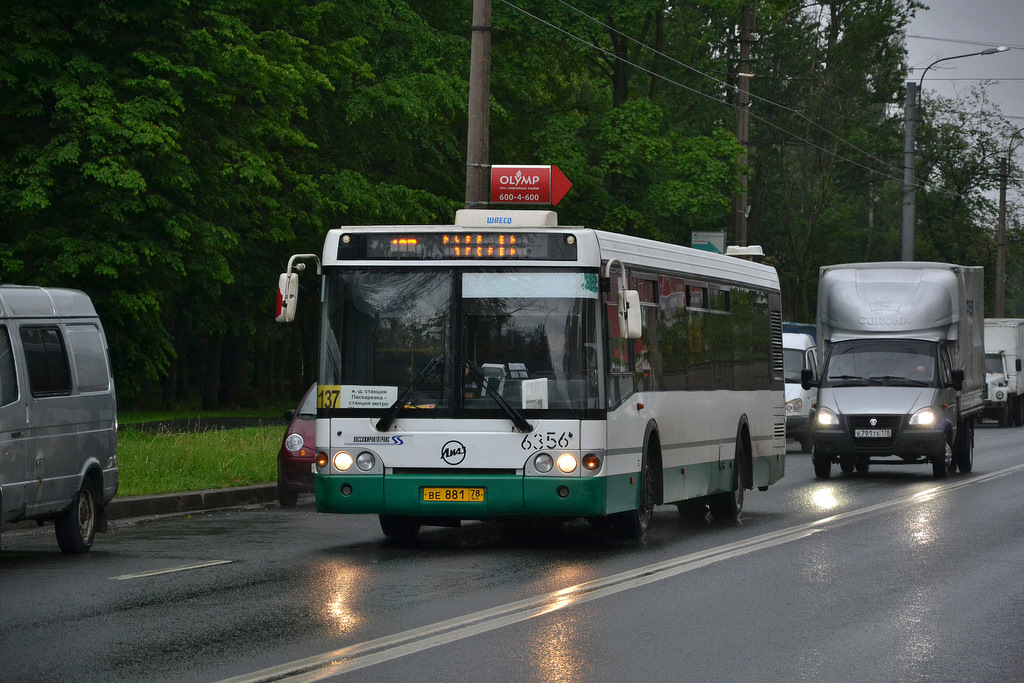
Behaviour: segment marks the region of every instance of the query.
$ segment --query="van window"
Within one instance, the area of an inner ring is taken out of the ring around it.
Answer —
[[[9,334],[6,326],[0,325],[0,405],[6,405],[18,399],[18,386],[12,346]]]
[[[94,325],[68,325],[66,330],[74,361],[76,378],[79,390],[83,392],[98,391],[105,391],[109,389],[109,375],[106,362],[102,337],[98,328]]]
[[[30,391],[34,397],[40,397],[70,394],[71,386],[69,367],[64,342],[59,330],[55,325],[51,327],[21,327],[21,334],[25,355],[25,359],[28,370]]]

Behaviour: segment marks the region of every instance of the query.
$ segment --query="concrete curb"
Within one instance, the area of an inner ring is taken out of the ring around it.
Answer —
[[[148,496],[116,497],[106,506],[107,521],[138,517],[145,517],[210,510],[220,508],[267,503],[277,500],[277,484],[273,483],[241,487],[174,493]],[[7,522],[0,525],[3,530],[27,529],[37,527],[38,523],[31,520],[25,520],[18,522]]]
[[[121,498],[115,497],[106,508],[107,519],[111,520],[206,510],[243,505],[266,503],[277,499],[277,483],[232,488],[185,492],[148,496],[137,496]]]

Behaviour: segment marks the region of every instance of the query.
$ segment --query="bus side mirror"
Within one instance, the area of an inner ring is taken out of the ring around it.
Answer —
[[[811,369],[803,369],[801,372],[801,385],[804,390],[808,390],[816,386],[816,383],[814,377],[814,371]]]
[[[290,272],[286,273],[282,273],[279,277],[275,320],[280,323],[289,323],[294,320],[296,311],[298,291],[298,273]]]
[[[642,336],[641,312],[639,292],[635,290],[623,290],[618,292],[618,308],[619,330],[621,337],[627,339],[638,339]]]
[[[965,373],[963,369],[954,369],[951,373],[951,387],[958,391],[962,391],[965,378]]]

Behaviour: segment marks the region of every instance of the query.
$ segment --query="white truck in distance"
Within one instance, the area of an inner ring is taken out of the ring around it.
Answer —
[[[1024,399],[1021,395],[1023,390],[1021,377],[1022,365],[1021,355],[1024,350],[1024,319],[1008,318],[990,318],[985,320],[985,341],[986,391],[983,418],[996,420],[999,427],[1024,425]]]
[[[958,468],[966,473],[973,468],[973,426],[982,409],[984,389],[983,268],[928,262],[845,264],[821,267],[819,280],[817,336],[823,362],[818,382],[805,370],[802,378],[804,386],[818,386],[818,405],[812,422],[813,462],[817,478],[828,478],[833,463],[838,463],[843,472],[866,472],[871,464],[931,463],[935,477],[942,477]]]

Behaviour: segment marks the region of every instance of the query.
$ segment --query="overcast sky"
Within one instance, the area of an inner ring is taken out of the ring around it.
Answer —
[[[970,57],[943,62],[928,70],[922,85],[924,92],[935,91],[945,97],[959,99],[982,79],[991,79],[1000,82],[986,87],[988,98],[1000,106],[1003,116],[1016,126],[1024,126],[1024,0],[923,0],[931,9],[919,12],[908,28],[907,44],[909,52],[908,64],[914,69],[907,79],[917,82],[925,68],[937,59],[980,51],[988,47],[1004,45],[1010,47],[1010,51],[991,55]]]

